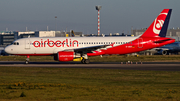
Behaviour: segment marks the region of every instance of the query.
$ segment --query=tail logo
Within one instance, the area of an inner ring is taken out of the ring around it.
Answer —
[[[161,30],[162,26],[163,28],[164,21],[167,15],[167,13],[161,13],[155,20],[154,22],[153,31],[155,34],[159,34]]]
[[[162,27],[164,22],[163,20],[158,20],[159,23],[156,24],[156,28],[158,29]]]

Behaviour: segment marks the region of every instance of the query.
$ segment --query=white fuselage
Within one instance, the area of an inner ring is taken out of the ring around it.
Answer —
[[[107,45],[114,44],[114,46],[116,46],[124,44],[128,42],[130,42],[134,40],[139,37],[56,37],[42,38],[37,37],[33,38],[27,38],[19,39],[13,42],[16,43],[9,46],[11,47],[6,47],[6,52],[10,53],[11,54],[55,54],[59,51],[69,50],[74,49],[86,47],[98,46],[103,45]],[[112,46],[109,46],[106,48],[110,47]],[[19,44],[16,44],[17,43]],[[10,48],[12,49],[9,49]]]

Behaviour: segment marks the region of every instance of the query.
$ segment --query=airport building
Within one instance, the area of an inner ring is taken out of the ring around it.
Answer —
[[[172,38],[176,40],[176,41],[180,41],[180,28],[175,28],[177,29],[173,28],[172,29],[168,29],[167,32],[166,37]],[[131,35],[138,36],[142,34],[146,31],[146,28],[141,28],[143,29],[137,29],[131,30]]]
[[[55,37],[55,31],[36,31],[35,33],[35,37]]]
[[[0,35],[0,46],[2,47],[6,46],[10,44],[15,40],[13,39],[17,39],[17,36],[16,38],[13,32],[1,32]]]

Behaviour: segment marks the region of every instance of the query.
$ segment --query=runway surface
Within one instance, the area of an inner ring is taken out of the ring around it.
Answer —
[[[48,68],[46,67],[57,68],[88,68],[95,69],[93,68],[104,69],[115,69],[132,70],[146,70],[163,71],[180,71],[180,62],[152,62],[134,63],[127,63],[111,62],[107,63],[103,62],[93,62],[89,64],[82,64],[79,62],[30,62],[29,64],[25,64],[25,62],[17,62],[1,61],[0,64],[0,66],[13,67],[43,67]]]

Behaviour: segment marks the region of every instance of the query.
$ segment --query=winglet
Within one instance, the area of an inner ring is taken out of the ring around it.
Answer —
[[[172,9],[164,9],[153,22],[149,27],[144,33],[144,34],[141,35],[141,37],[165,37],[166,35],[167,30],[169,22]]]

